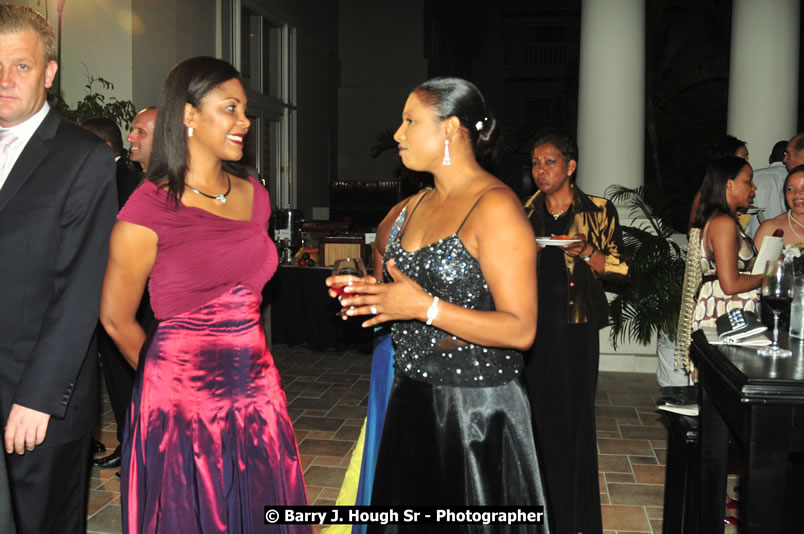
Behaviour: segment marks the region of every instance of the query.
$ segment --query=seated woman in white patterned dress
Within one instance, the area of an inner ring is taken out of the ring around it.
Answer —
[[[706,326],[713,326],[716,318],[731,309],[741,308],[747,311],[755,311],[758,303],[758,289],[762,276],[749,274],[758,253],[752,241],[742,230],[737,221],[737,209],[749,207],[757,187],[753,183],[753,172],[749,163],[740,157],[728,157],[713,161],[707,169],[701,189],[701,197],[692,228],[701,228],[701,259],[702,283],[698,294],[693,321],[693,330]]]

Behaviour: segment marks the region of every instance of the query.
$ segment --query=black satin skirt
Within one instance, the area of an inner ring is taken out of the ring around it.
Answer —
[[[436,386],[397,374],[394,380],[385,419],[372,496],[372,505],[411,506],[487,505],[504,506],[546,506],[545,496],[532,429],[530,406],[523,387],[518,379],[501,386],[485,387]],[[545,533],[549,531],[546,519],[544,525],[368,525],[368,533],[437,532],[498,533]]]

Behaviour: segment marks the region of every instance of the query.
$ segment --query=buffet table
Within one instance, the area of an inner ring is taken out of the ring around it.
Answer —
[[[800,508],[804,499],[801,476],[801,455],[804,451],[804,347],[797,343],[789,343],[793,356],[789,358],[770,358],[758,356],[755,348],[709,344],[701,330],[693,334],[691,356],[699,371],[701,398],[699,429],[700,433],[700,533],[723,533],[726,490],[729,434],[740,445],[743,473],[740,484],[740,532],[763,534],[802,532],[804,525]],[[787,335],[779,341],[784,346],[788,346]]]

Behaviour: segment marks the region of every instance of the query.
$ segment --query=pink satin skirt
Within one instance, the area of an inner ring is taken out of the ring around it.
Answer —
[[[288,415],[286,397],[266,341],[259,311],[259,297],[239,284],[225,294],[196,309],[159,322],[146,341],[140,359],[140,368],[127,418],[122,451],[121,486],[124,533],[180,533],[312,532],[309,526],[264,525],[264,505],[307,505],[307,498],[295,435]]]

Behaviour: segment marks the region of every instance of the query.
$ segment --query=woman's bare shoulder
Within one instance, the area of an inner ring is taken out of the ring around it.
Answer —
[[[530,227],[523,207],[520,200],[510,188],[501,182],[491,184],[481,193],[469,219],[466,224],[479,234],[495,234],[502,228],[508,229]]]
[[[728,215],[722,214],[715,216],[710,220],[708,224],[710,231],[733,230],[736,226],[736,222],[734,218]]]
[[[507,206],[512,202],[521,207],[520,199],[516,195],[507,185],[497,178],[489,174],[482,185],[478,195],[478,207],[483,205],[488,209],[496,209]]]
[[[756,235],[761,235],[770,234],[774,231],[778,229],[782,229],[786,228],[787,224],[787,215],[788,214],[784,213],[780,215],[771,219],[768,219],[761,223],[757,230]]]
[[[410,196],[392,207],[383,219],[378,225],[376,235],[376,239],[375,244],[380,243],[384,243],[388,236],[394,223],[411,198]]]
[[[718,215],[710,219],[706,233],[708,241],[713,246],[722,239],[733,241],[737,233],[737,223],[731,216],[725,215]]]

